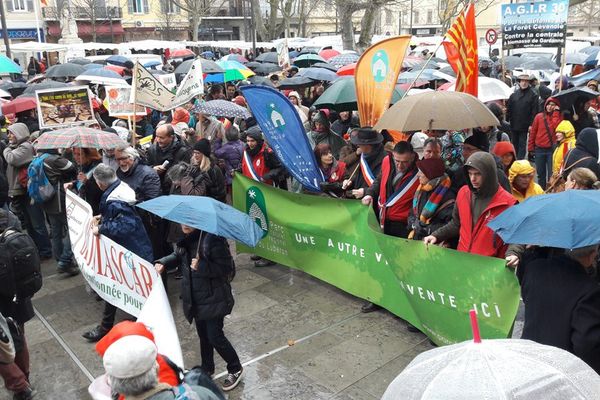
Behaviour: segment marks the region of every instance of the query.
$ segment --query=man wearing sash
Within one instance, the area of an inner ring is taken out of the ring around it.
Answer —
[[[365,190],[372,186],[376,179],[380,174],[382,163],[386,155],[382,142],[383,138],[381,134],[369,127],[365,127],[354,130],[351,135],[351,142],[358,147],[357,154],[359,154],[359,161],[358,170],[346,171],[351,176],[343,182],[342,188],[347,189],[352,188],[352,196],[358,199],[362,198],[365,194]]]

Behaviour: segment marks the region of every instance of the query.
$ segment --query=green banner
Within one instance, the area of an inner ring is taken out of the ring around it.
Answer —
[[[279,263],[305,272],[354,295],[380,305],[418,328],[439,345],[455,343],[473,338],[468,313],[472,309],[476,309],[483,339],[505,338],[509,335],[518,308],[520,291],[518,283],[512,271],[506,268],[504,260],[465,253],[433,246],[426,247],[423,242],[400,239],[381,233],[373,211],[356,200],[343,200],[287,192],[252,181],[237,173],[234,180],[234,206],[250,215],[265,231],[265,236],[254,250],[238,243],[238,249],[256,254]]]

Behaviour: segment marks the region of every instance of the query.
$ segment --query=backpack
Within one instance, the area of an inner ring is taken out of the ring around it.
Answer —
[[[42,155],[33,159],[29,166],[27,171],[28,179],[27,189],[29,197],[32,199],[35,204],[42,204],[53,198],[56,192],[55,188],[49,181],[44,168],[44,161],[50,154],[42,154]]]
[[[42,286],[41,264],[37,249],[32,239],[28,234],[9,228],[0,235],[0,296],[7,297],[27,298],[32,296],[40,290]]]

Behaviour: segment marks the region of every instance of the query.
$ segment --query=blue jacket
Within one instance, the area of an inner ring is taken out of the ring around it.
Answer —
[[[119,167],[116,171],[117,177],[124,182],[135,191],[136,199],[137,202],[141,202],[152,199],[161,195],[161,183],[160,178],[156,171],[151,167],[141,164],[137,159],[132,166],[127,172],[123,172]]]
[[[214,154],[216,158],[225,160],[225,181],[227,185],[232,185],[232,177],[231,170],[240,170],[244,148],[244,144],[239,140],[226,142],[228,143],[222,144],[222,139],[216,139],[214,149]]]
[[[144,259],[150,262],[154,261],[152,246],[141,219],[134,208],[136,200],[134,190],[129,187],[126,183],[117,179],[104,193],[101,198],[100,207],[101,222],[99,232]]]

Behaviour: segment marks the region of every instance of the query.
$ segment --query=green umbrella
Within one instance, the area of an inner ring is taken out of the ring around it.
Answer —
[[[294,61],[294,65],[295,65],[302,68],[307,67],[309,67],[314,64],[319,63],[324,63],[327,61],[320,56],[316,54],[303,54],[295,59]]]
[[[338,112],[345,111],[351,111],[358,110],[356,90],[354,77],[342,77],[333,82],[333,83],[329,88],[325,90],[321,96],[317,99],[313,105],[317,108],[325,108],[332,109]],[[395,88],[392,98],[392,104],[400,100],[402,96],[402,92]]]
[[[7,57],[3,55],[0,55],[0,73],[21,73],[22,71],[20,67],[14,62]]]

